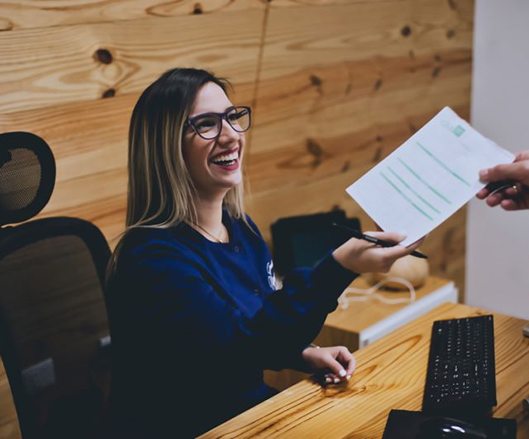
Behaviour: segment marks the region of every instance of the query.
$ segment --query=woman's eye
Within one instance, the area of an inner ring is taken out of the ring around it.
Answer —
[[[217,123],[215,118],[206,118],[195,121],[195,127],[201,132],[207,131],[216,127]]]
[[[230,121],[237,121],[248,114],[247,110],[243,109],[244,110],[236,111],[234,112],[229,114],[228,117]]]

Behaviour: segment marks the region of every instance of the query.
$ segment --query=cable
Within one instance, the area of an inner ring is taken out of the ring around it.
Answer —
[[[356,301],[366,301],[372,298],[382,303],[391,305],[413,303],[416,299],[416,291],[412,284],[406,279],[398,277],[389,277],[382,280],[373,286],[367,289],[355,288],[350,287],[346,288],[338,300],[339,305],[341,309],[347,309],[349,306],[349,302]],[[408,298],[387,298],[383,295],[377,292],[380,288],[388,282],[394,282],[402,284],[407,287],[410,297]]]

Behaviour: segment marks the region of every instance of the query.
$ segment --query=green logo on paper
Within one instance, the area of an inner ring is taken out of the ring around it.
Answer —
[[[451,131],[458,137],[460,137],[465,131],[465,130],[462,126],[458,125]]]

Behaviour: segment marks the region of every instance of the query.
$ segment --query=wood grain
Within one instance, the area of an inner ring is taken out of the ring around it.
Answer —
[[[277,437],[286,438],[313,437],[380,439],[390,408],[410,410],[419,410],[421,406],[432,320],[479,315],[487,312],[463,305],[445,304],[356,353],[358,367],[350,382],[341,387],[323,388],[307,379],[205,434],[200,438],[245,438]],[[521,411],[520,397],[529,391],[529,377],[526,366],[529,359],[529,340],[520,334],[525,321],[494,313],[498,404],[494,411],[494,416],[516,418],[518,425],[518,438],[527,438],[529,414]]]
[[[96,100],[104,96],[138,93],[164,71],[175,66],[193,66],[211,69],[220,75],[236,78],[236,82],[253,82],[256,76],[257,58],[262,31],[263,11],[250,9],[223,13],[221,21],[214,13],[181,17],[154,17],[111,23],[84,24],[46,28],[26,29],[0,33],[0,57],[3,61],[0,65],[0,113],[5,113],[66,103]],[[202,29],[208,29],[206,35]]]
[[[280,217],[324,211],[339,206],[352,216],[358,216],[368,229],[373,224],[345,192],[345,188],[396,148],[447,104],[468,120],[472,61],[472,2],[453,2],[409,1],[385,2],[383,7],[376,3],[297,1],[273,2],[267,19],[267,31],[256,101],[256,124],[251,136],[251,148],[246,165],[251,197],[248,203],[249,211],[269,241],[269,225]],[[463,209],[428,237],[424,249],[434,255],[431,261],[432,273],[455,280],[460,292],[464,295],[464,233],[466,213]]]
[[[85,23],[117,22],[124,20],[140,19],[150,17],[166,17],[188,15],[197,15],[238,10],[261,9],[265,7],[264,2],[257,0],[210,0],[199,2],[192,0],[176,0],[171,1],[155,0],[71,0],[65,2],[59,2],[51,0],[3,0],[0,6],[0,31],[4,31],[25,28],[49,27]]]
[[[345,192],[345,188],[393,150],[446,104],[467,119],[469,115],[474,0],[397,0],[207,0],[201,1],[123,0],[73,0],[65,3],[51,0],[4,0],[0,5],[0,117],[0,131],[28,130],[42,136],[51,146],[57,161],[57,184],[51,200],[40,216],[69,215],[88,219],[101,228],[112,246],[123,230],[125,211],[127,129],[130,112],[140,92],[162,72],[174,66],[202,66],[232,80],[235,86],[234,102],[254,105],[255,125],[249,136],[247,160],[245,167],[249,189],[248,210],[269,241],[269,225],[280,217],[322,211],[338,206],[361,219],[366,230],[374,225]],[[430,255],[431,273],[454,280],[464,295],[464,273],[466,213],[463,209],[435,230],[421,248]]]
[[[370,2],[324,5],[316,7],[301,6],[285,8],[275,8],[273,1],[267,23],[266,44],[264,48],[263,69],[261,78],[265,80],[294,72],[311,65],[324,65],[355,60],[370,59],[376,60],[381,58],[407,55],[411,49],[417,55],[447,50],[468,49],[472,47],[473,7],[462,10],[453,10],[448,3],[429,0],[395,0],[384,2],[383,6],[375,2]],[[472,2],[465,2],[471,6]]]
[[[2,360],[0,357],[0,437],[3,439],[17,439],[21,438],[21,433],[18,425],[18,421],[9,383],[6,374]]]
[[[369,327],[385,319],[404,308],[408,304],[385,304],[372,299],[364,302],[353,302],[346,310],[339,307],[327,316],[323,327],[313,342],[321,346],[345,346],[352,352],[358,350],[360,345],[360,333]],[[278,371],[265,371],[265,382],[278,390],[283,390],[308,377],[308,374],[288,369]],[[416,290],[416,296],[418,300],[450,283],[445,279],[429,276],[424,285]],[[382,290],[378,292],[387,297],[409,299],[409,292],[386,291]],[[353,288],[366,289],[371,286],[364,277],[360,276],[349,286]]]
[[[113,247],[124,229],[126,201],[126,189],[127,137],[130,115],[139,94],[129,94],[108,99],[79,103],[70,103],[49,107],[4,114],[0,114],[0,132],[14,130],[30,131],[40,136],[48,142],[55,156],[57,168],[56,186],[49,202],[39,217],[56,216],[64,215],[81,217],[95,223],[102,230]],[[251,104],[253,96],[253,82],[245,83],[239,82],[234,84],[236,89],[232,96],[233,101],[242,104]]]

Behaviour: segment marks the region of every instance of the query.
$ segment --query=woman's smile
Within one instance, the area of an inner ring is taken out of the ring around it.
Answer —
[[[209,162],[214,165],[219,167],[224,170],[229,171],[237,170],[240,166],[239,159],[239,148],[234,148],[227,151],[222,152],[214,155],[210,158]]]

